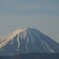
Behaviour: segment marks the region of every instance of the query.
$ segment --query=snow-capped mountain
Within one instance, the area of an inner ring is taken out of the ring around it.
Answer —
[[[5,55],[3,56],[8,55],[9,56],[10,55],[21,54],[30,53],[34,53],[32,52],[36,53],[34,52],[45,53],[59,53],[59,44],[52,39],[47,36],[36,29],[32,28],[27,28],[23,29],[19,29],[15,31],[10,34],[9,34],[7,38],[0,42],[0,55]]]

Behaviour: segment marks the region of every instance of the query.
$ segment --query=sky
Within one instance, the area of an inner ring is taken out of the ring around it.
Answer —
[[[20,28],[26,28],[27,27],[36,28],[43,33],[47,35],[59,43],[59,0],[0,0],[0,36],[4,36],[3,37],[8,35],[10,33]]]

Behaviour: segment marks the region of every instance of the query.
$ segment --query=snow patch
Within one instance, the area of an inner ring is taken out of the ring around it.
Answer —
[[[43,47],[49,53],[48,50],[52,53],[54,53],[54,52],[45,41],[41,40],[41,43]],[[44,45],[46,45],[44,46]],[[46,47],[45,46],[46,46]]]

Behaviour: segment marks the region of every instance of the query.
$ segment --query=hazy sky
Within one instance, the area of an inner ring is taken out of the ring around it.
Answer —
[[[0,0],[0,35],[5,36],[19,28],[31,27],[36,28],[42,32],[49,36],[55,40],[59,42],[59,0]]]

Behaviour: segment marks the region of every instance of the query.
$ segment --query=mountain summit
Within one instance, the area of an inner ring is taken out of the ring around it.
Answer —
[[[6,56],[7,54],[7,56],[19,54],[33,53],[37,52],[42,53],[59,53],[59,44],[52,39],[46,35],[42,33],[36,29],[34,28],[27,28],[23,29],[19,29],[15,31],[10,34],[9,34],[7,38],[1,42],[0,43],[0,55],[2,55]]]

